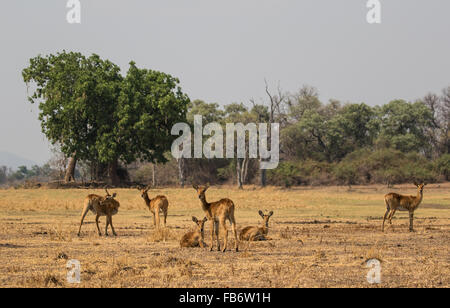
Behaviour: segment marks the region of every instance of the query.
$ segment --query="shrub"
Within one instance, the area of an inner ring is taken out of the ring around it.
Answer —
[[[450,180],[450,154],[443,154],[435,163],[434,170],[440,175],[444,176],[446,181]]]

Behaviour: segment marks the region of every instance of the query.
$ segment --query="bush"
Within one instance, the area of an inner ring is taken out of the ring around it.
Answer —
[[[338,180],[340,184],[353,185],[357,184],[359,181],[358,182],[359,175],[358,168],[358,164],[353,162],[349,162],[347,161],[336,165],[334,169],[334,175],[336,179],[337,180]]]
[[[450,180],[450,154],[446,154],[442,156],[435,162],[435,166],[434,168],[437,173],[442,176],[444,176],[445,180]]]
[[[268,170],[267,175],[267,182],[272,185],[288,187],[298,185],[323,185],[332,184],[334,180],[332,173],[332,165],[327,163],[308,160],[307,161],[281,162],[276,169]]]
[[[363,149],[350,154],[341,162],[340,162],[335,170],[336,177],[347,184],[353,184],[356,182],[362,184],[376,183],[393,184],[408,182],[419,181],[436,182],[438,179],[438,175],[433,169],[433,164],[417,153],[404,153],[394,149],[382,149],[375,151],[371,151],[367,149]]]

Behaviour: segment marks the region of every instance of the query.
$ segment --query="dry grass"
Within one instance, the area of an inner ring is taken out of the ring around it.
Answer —
[[[350,192],[344,187],[279,189],[270,187],[263,190],[249,186],[242,192],[229,187],[211,188],[206,199],[213,201],[227,196],[236,203],[236,217],[239,229],[249,225],[257,225],[261,222],[257,210],[274,210],[269,233],[270,241],[241,243],[241,250],[238,254],[230,250],[225,253],[198,248],[179,248],[179,238],[192,227],[191,216],[203,217],[203,213],[193,188],[152,190],[149,195],[165,194],[169,200],[168,228],[154,229],[151,215],[136,190],[117,190],[121,208],[113,220],[118,237],[100,237],[96,234],[93,214],[87,215],[80,239],[76,236],[83,199],[88,193],[104,193],[100,190],[0,190],[0,287],[350,287],[377,287],[366,282],[367,269],[365,263],[368,259],[377,258],[382,262],[382,287],[450,287],[450,224],[450,183],[426,186],[423,203],[415,214],[415,233],[408,233],[408,215],[398,211],[393,221],[393,227],[388,226],[385,233],[381,233],[381,220],[384,210],[383,195],[391,190],[404,193],[415,193],[414,186],[407,185],[388,190],[382,186],[354,186]],[[66,264],[71,258],[81,261],[81,284],[68,284]],[[210,241],[208,222],[205,233],[206,243]],[[233,247],[233,239],[229,231],[229,248]],[[105,221],[104,216],[100,221],[103,229]]]

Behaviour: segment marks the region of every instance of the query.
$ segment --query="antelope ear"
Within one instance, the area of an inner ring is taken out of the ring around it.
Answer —
[[[203,222],[206,222],[208,220],[207,217],[204,217]]]
[[[196,223],[198,222],[198,219],[196,217],[192,216],[192,221]]]
[[[210,183],[207,183],[205,187],[205,191],[206,190],[210,187]]]
[[[112,198],[115,198],[117,195],[117,193],[113,193]]]
[[[426,186],[428,184],[425,182],[424,181],[423,186]]]
[[[415,186],[419,186],[417,182],[415,180],[413,183]]]
[[[192,185],[195,190],[198,190],[198,185],[194,184]]]
[[[258,213],[260,216],[264,218],[264,213],[260,210],[259,209]]]
[[[273,214],[273,211],[270,211],[268,215],[270,218]]]

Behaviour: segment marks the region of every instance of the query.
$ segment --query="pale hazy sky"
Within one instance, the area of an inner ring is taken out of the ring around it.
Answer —
[[[3,0],[0,15],[1,64],[0,77],[0,151],[12,152],[39,163],[45,162],[50,156],[48,143],[40,131],[37,108],[26,101],[27,93],[20,71],[26,67],[29,59],[39,54],[55,53],[64,49],[88,54],[95,53],[116,63],[126,72],[130,60],[136,61],[138,66],[164,71],[180,78],[183,89],[193,99],[198,98],[222,104],[234,102],[246,102],[253,97],[258,99],[264,96],[264,77],[273,85],[279,81],[283,89],[293,92],[306,83],[319,89],[321,100],[335,99],[379,105],[396,98],[415,100],[430,91],[439,92],[450,83],[450,0],[382,0],[382,22],[379,26],[366,23],[366,0],[130,0],[82,0],[82,25],[71,25],[66,22],[66,0]]]

